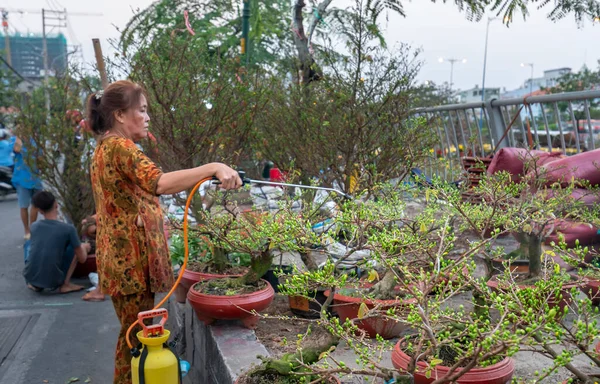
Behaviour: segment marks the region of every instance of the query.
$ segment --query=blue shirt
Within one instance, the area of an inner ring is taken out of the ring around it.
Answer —
[[[16,187],[20,187],[28,189],[42,189],[42,185],[41,180],[37,176],[33,174],[31,170],[27,164],[24,158],[27,154],[27,150],[23,144],[20,153],[15,153],[14,164],[15,165],[11,182]],[[15,137],[11,138],[14,146]]]
[[[29,248],[29,254],[26,261],[23,274],[27,282],[36,287],[45,288],[56,288],[63,284],[70,265],[74,256],[73,251],[80,246],[80,241],[76,230],[74,226],[54,220],[45,219],[37,221],[31,225],[31,238]]]
[[[14,140],[15,139],[11,138],[6,140],[0,140],[0,166],[4,166],[6,167],[14,165],[13,154]]]

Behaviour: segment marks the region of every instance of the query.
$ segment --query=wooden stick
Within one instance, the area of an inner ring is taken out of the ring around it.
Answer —
[[[102,50],[100,40],[97,38],[92,39],[94,48],[97,65],[101,80],[102,88],[104,89],[108,87],[108,80],[106,72],[104,59],[102,54]]]

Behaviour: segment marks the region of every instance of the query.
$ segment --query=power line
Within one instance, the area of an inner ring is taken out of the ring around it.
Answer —
[[[31,84],[35,84],[33,82],[28,79],[27,79],[24,77],[14,68],[7,62],[3,56],[0,56],[0,61],[1,61],[13,72],[22,80],[27,82]]]

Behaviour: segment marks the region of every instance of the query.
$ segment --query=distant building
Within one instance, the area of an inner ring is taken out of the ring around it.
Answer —
[[[480,102],[482,99],[482,95],[484,93],[485,101],[489,101],[490,99],[499,98],[500,94],[500,88],[485,88],[485,92],[483,92],[483,89],[478,87],[476,84],[475,87],[471,89],[460,91],[458,91],[455,95],[458,103],[465,104],[463,103]]]
[[[539,78],[527,79],[522,86],[514,90],[502,93],[499,98],[503,99],[518,98],[524,97],[530,94],[539,94],[539,91],[543,88],[548,88],[556,86],[560,78],[565,75],[571,73],[571,68],[565,68],[552,69],[544,71],[544,76]]]
[[[9,36],[12,67],[24,77],[30,79],[40,78],[44,76],[43,45],[43,39],[41,35],[27,34],[17,34]],[[67,64],[67,42],[65,36],[60,34],[52,37],[47,36],[48,60],[48,66],[50,71],[54,73],[59,73],[65,71]],[[6,49],[4,35],[0,40],[0,50],[5,51]]]

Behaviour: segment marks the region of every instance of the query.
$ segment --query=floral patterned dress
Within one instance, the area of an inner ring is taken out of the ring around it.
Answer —
[[[163,226],[163,216],[156,193],[158,181],[162,174],[161,170],[128,139],[117,137],[107,137],[99,143],[95,151],[91,169],[91,180],[96,205],[97,221],[96,253],[100,283],[102,292],[111,296],[137,294],[148,291],[155,293],[169,290],[174,281]],[[139,226],[138,215],[144,225]]]

